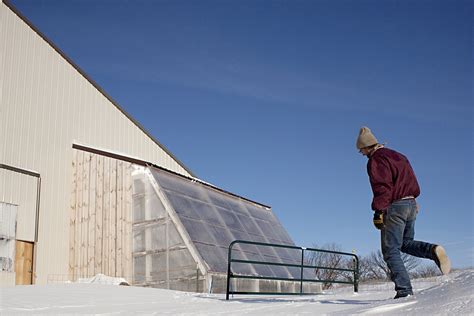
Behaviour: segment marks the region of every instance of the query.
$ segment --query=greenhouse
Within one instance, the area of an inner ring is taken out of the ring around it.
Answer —
[[[136,167],[133,173],[133,284],[145,286],[190,291],[216,293],[225,293],[228,249],[231,242],[235,240],[243,240],[276,244],[295,245],[291,238],[269,207],[235,195],[193,178],[189,178],[163,169],[152,167]],[[301,254],[299,250],[269,247],[258,247],[254,245],[235,245],[232,257],[247,260],[298,264]],[[301,272],[298,268],[247,263],[233,266],[233,273],[245,275],[297,279]],[[241,279],[232,281],[232,286],[246,291],[299,292],[299,283],[291,281]],[[305,290],[315,292],[320,290],[320,284],[305,284]],[[311,271],[305,271],[305,277],[314,277]]]

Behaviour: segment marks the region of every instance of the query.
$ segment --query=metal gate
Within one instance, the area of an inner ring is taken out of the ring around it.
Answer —
[[[303,293],[303,283],[308,282],[331,283],[336,283],[353,284],[354,288],[354,292],[358,292],[359,264],[359,259],[357,255],[350,253],[311,248],[277,244],[265,243],[241,240],[235,240],[229,245],[228,254],[227,285],[226,296],[226,300],[229,300],[229,295],[233,294],[248,295],[246,294],[259,295],[313,295],[318,293]],[[297,250],[301,250],[301,259],[299,264],[293,264],[272,262],[248,260],[236,259],[232,259],[232,247],[237,244],[245,244],[266,247],[273,247]],[[247,279],[270,280],[288,281],[299,282],[300,286],[300,290],[299,293],[287,292],[258,292],[236,291],[230,289],[231,280],[232,278],[237,279]],[[299,268],[301,272],[299,278],[286,278],[244,275],[237,275],[232,272],[232,263],[279,266]],[[353,259],[353,268],[351,269],[316,266],[306,264],[304,259],[307,252],[320,252],[337,254],[347,256],[351,256]],[[303,276],[304,269],[322,269],[344,271],[353,273],[353,281],[305,279]]]

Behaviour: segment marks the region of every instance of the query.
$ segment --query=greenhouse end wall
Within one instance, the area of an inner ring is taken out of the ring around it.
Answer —
[[[200,292],[204,290],[205,282],[203,275],[171,218],[160,199],[143,168],[137,167],[133,175],[133,217],[132,221],[133,243],[133,284],[135,285],[176,290]]]

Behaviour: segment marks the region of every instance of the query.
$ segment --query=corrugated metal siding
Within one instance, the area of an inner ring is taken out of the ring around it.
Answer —
[[[5,16],[4,12],[3,3],[1,3],[0,8],[0,64],[2,68],[0,70],[0,117],[5,116],[5,109],[2,105],[3,95],[3,85],[5,68],[4,61],[4,57],[6,53],[6,33],[5,28],[6,30]],[[0,161],[2,161],[3,157],[4,148],[2,146],[2,141],[1,143],[2,137],[4,131],[2,126],[0,126]]]
[[[148,161],[185,175],[190,175],[184,168],[132,122],[54,49],[2,2],[0,8],[1,19],[0,36],[1,63],[0,78],[2,84],[0,95],[0,163],[33,170],[41,174],[42,182],[39,235],[36,268],[38,284],[46,282],[48,274],[68,274],[68,215],[71,180],[72,143],[76,142],[88,146],[121,153]],[[27,191],[28,184],[17,180],[4,177],[0,189],[12,186],[19,192]],[[28,202],[21,198],[17,202],[20,206]]]
[[[17,223],[16,239],[27,241],[34,241],[35,235],[36,204],[37,190],[37,178],[30,176],[3,169],[0,169],[0,202],[3,202],[18,205]]]

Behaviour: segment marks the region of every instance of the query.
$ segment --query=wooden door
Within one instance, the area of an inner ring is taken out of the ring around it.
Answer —
[[[33,266],[33,243],[29,242],[19,241],[17,239],[16,244],[15,263],[16,281],[16,285],[28,285],[32,284]]]

